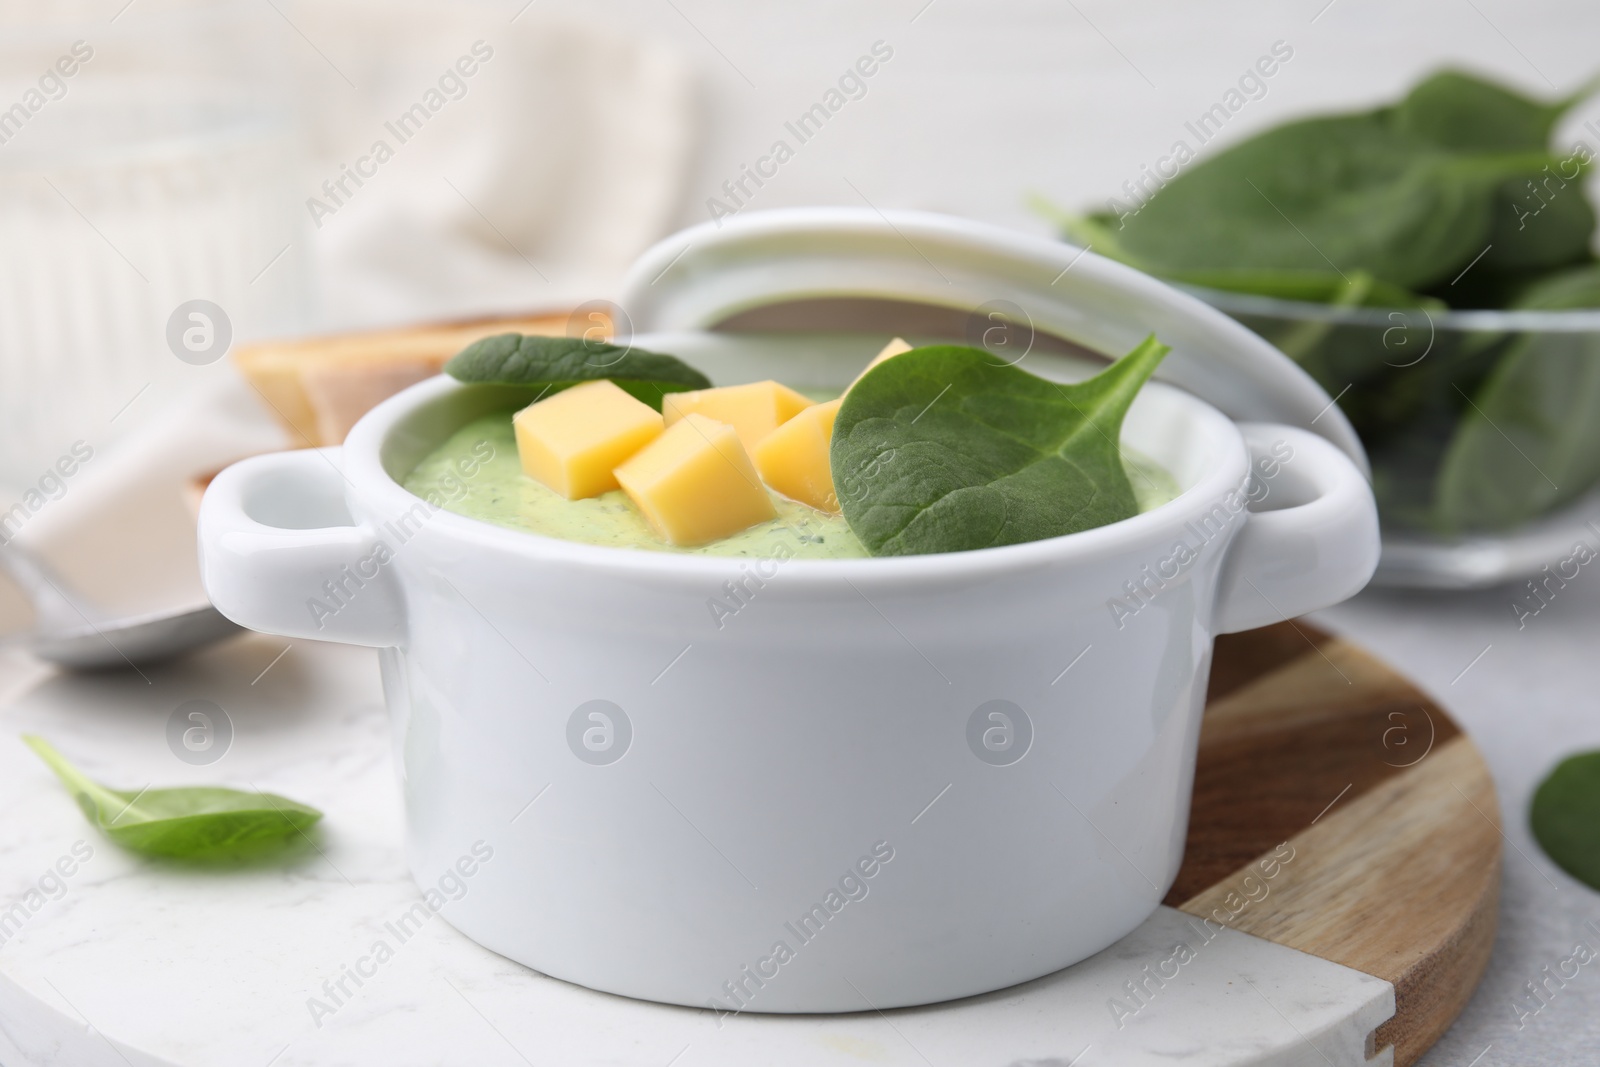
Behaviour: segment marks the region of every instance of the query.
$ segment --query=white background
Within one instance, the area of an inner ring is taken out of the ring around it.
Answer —
[[[896,50],[861,100],[851,101],[753,200],[752,207],[859,203],[948,211],[1044,232],[1049,227],[1024,204],[1027,193],[1040,192],[1068,208],[1097,205],[1185,134],[1182,126],[1218,99],[1278,39],[1295,54],[1269,82],[1266,96],[1243,107],[1214,147],[1307,111],[1370,107],[1392,100],[1424,74],[1444,64],[1467,65],[1537,95],[1566,93],[1600,70],[1600,6],[1575,0],[1511,3],[1504,0],[1291,0],[1287,2],[1140,0],[899,0],[871,3],[836,0],[786,5],[709,0],[537,0],[532,12],[582,14],[633,33],[673,40],[691,60],[699,77],[704,136],[680,218],[685,224],[708,219],[705,202],[744,163],[750,163],[876,39]]]

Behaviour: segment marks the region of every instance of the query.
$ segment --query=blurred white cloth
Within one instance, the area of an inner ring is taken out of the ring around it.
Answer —
[[[304,193],[333,211],[309,205],[306,212],[323,327],[345,327],[557,306],[605,296],[631,260],[668,230],[678,212],[694,140],[693,84],[687,64],[668,46],[623,38],[614,29],[502,3],[439,3],[432,0],[294,0],[277,5],[300,40],[290,39],[311,145]],[[420,103],[431,115],[400,127],[397,120]],[[344,168],[359,166],[370,175],[356,186]],[[381,140],[394,154],[380,164],[374,151]]]
[[[127,225],[113,225],[110,211],[93,210],[104,232],[74,214],[65,225],[88,245],[85,261],[123,272],[141,317],[96,347],[122,355],[138,349],[103,411],[74,411],[42,428],[40,455],[18,459],[16,486],[0,490],[0,511],[11,505],[75,436],[94,449],[94,461],[17,535],[45,552],[93,600],[128,610],[200,596],[185,489],[192,475],[285,443],[281,433],[224,360],[195,367],[172,357],[162,327],[180,295],[166,291],[181,283],[225,304],[242,334],[356,327],[559,307],[606,295],[636,256],[673,226],[693,145],[693,80],[672,49],[638,42],[581,18],[480,0],[272,0],[271,4],[215,5],[216,25],[244,39],[238,49],[206,36],[209,0],[142,0],[115,28],[94,37],[99,54],[57,109],[90,102],[91,87],[113,98],[158,76],[177,79],[178,60],[200,44],[211,45],[184,74],[171,122],[215,106],[225,91],[260,91],[278,105],[298,97],[298,129],[252,163],[264,169],[281,163],[270,197],[209,196],[216,213],[200,217],[195,184],[173,167],[171,208],[204,238],[186,243],[130,208]],[[0,26],[28,26],[0,43],[39,41],[40,53],[0,49],[0,77],[34,77],[74,35],[91,37],[88,5],[72,0],[48,11],[0,0]],[[308,323],[262,322],[249,303],[276,283],[300,287],[306,265],[314,306]],[[195,268],[175,281],[149,266],[158,245]],[[276,223],[270,241],[222,240],[267,215]],[[90,373],[57,375],[71,397]],[[256,128],[240,123],[215,136],[247,139]],[[93,319],[97,301],[84,297],[73,314]],[[231,142],[205,141],[200,154],[218,154]],[[50,111],[29,136],[52,133]],[[114,169],[105,181],[134,183]]]
[[[0,511],[78,438],[101,450],[167,417],[167,408],[208,371],[178,351],[172,325],[187,302],[202,298],[222,313],[234,344],[323,331],[555,309],[606,296],[638,254],[674,226],[693,147],[694,91],[688,68],[671,47],[635,41],[631,24],[601,24],[584,11],[555,16],[521,0],[145,0],[108,10],[103,0],[0,1],[0,182]],[[54,73],[72,49],[74,76],[65,80]]]

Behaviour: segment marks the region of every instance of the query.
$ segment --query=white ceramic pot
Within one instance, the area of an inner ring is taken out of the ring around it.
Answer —
[[[453,870],[465,891],[442,914],[475,941],[544,973],[624,995],[730,1011],[823,1012],[921,1004],[993,990],[1051,972],[1096,952],[1144,921],[1171,885],[1182,857],[1199,722],[1214,637],[1331,604],[1361,588],[1377,563],[1375,506],[1362,473],[1345,453],[1316,434],[1286,425],[1237,424],[1194,396],[1160,383],[1146,387],[1128,417],[1124,442],[1167,467],[1183,490],[1173,503],[1110,526],[1052,540],[966,553],[862,560],[738,560],[611,549],[521,534],[430,507],[396,481],[467,418],[510,403],[509,393],[439,378],[411,388],[364,417],[342,448],[267,455],[230,467],[209,487],[199,520],[204,581],[219,610],[253,630],[379,647],[405,797],[409,866],[425,889]],[[720,379],[836,377],[882,338],[813,342],[691,334],[635,338],[639,346],[677,354]],[[1070,377],[1089,368],[1040,359],[1036,371]]]

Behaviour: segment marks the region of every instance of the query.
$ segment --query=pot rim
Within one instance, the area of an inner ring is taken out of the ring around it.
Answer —
[[[968,582],[1046,565],[1090,564],[1133,546],[1162,540],[1236,491],[1242,491],[1249,468],[1248,452],[1236,423],[1196,396],[1166,383],[1151,381],[1143,389],[1185,410],[1194,437],[1215,442],[1221,458],[1170,502],[1116,523],[1043,540],[965,551],[902,556],[837,559],[794,558],[783,562],[785,584],[901,586],[931,581]],[[480,548],[615,576],[725,580],[760,557],[694,555],[590,544],[507,528],[440,508],[427,517],[424,527]],[[424,500],[406,489],[384,468],[383,447],[400,424],[427,406],[474,386],[440,375],[409,387],[373,408],[351,430],[342,448],[342,467],[349,493],[356,499],[376,505],[372,513],[379,519],[405,514]]]

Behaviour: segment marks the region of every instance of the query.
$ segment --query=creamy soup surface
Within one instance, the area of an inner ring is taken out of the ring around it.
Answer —
[[[571,501],[522,473],[509,412],[500,412],[479,418],[465,425],[419,463],[403,482],[405,489],[454,513],[519,531],[590,544],[665,552],[735,557],[858,558],[869,555],[840,515],[826,514],[773,493],[777,517],[716,542],[693,547],[672,546],[656,535],[643,515],[622,491],[614,490],[592,498]],[[1148,511],[1175,498],[1179,490],[1173,478],[1155,462],[1126,450],[1123,457],[1140,511]]]

